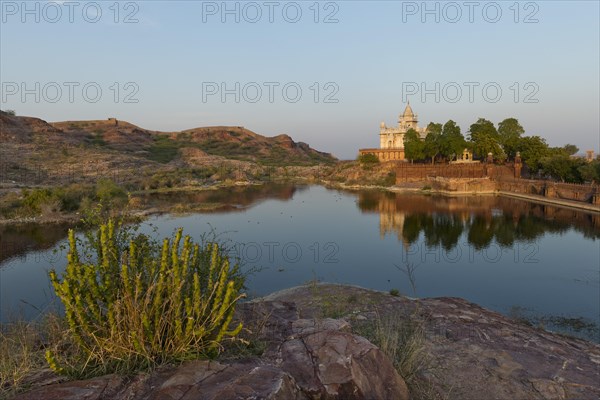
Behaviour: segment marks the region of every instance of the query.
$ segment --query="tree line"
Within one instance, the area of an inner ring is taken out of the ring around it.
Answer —
[[[565,182],[574,182],[579,183],[600,181],[600,162],[597,158],[590,163],[579,157],[573,157],[579,150],[577,146],[571,144],[567,144],[561,147],[550,147],[544,138],[537,136],[524,136],[525,130],[516,118],[507,118],[500,122],[497,127],[490,121],[480,117],[475,123],[471,124],[466,139],[460,128],[452,119],[444,124],[432,122],[428,124],[426,138],[422,140],[418,132],[413,129],[409,129],[404,136],[405,157],[412,162],[447,162],[455,160],[467,149],[472,153],[474,159],[484,160],[490,152],[495,162],[502,163],[508,160],[513,160],[518,152],[526,166],[526,170],[532,177],[556,179]]]

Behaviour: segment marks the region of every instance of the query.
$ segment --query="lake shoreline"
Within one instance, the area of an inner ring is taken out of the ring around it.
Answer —
[[[561,199],[549,198],[542,196],[494,190],[468,191],[454,191],[435,189],[428,189],[409,187],[395,186],[359,185],[348,185],[328,182],[322,185],[328,188],[356,191],[363,190],[380,190],[395,193],[417,194],[428,195],[439,195],[449,197],[467,197],[490,196],[500,196],[509,197],[540,204],[552,205],[572,209],[596,213],[600,213],[600,207],[587,203]]]
[[[517,193],[495,190],[479,190],[457,191],[429,188],[393,185],[389,186],[355,184],[347,184],[322,180],[317,181],[300,179],[292,181],[270,182],[261,182],[239,181],[228,183],[220,182],[212,185],[196,186],[180,186],[172,188],[151,189],[131,192],[131,196],[142,196],[156,194],[169,194],[213,191],[230,188],[255,186],[259,187],[275,183],[295,185],[318,185],[329,189],[355,191],[366,190],[379,190],[393,193],[431,195],[437,195],[449,197],[464,197],[501,196],[514,198],[539,204],[551,205],[565,208],[594,213],[600,213],[600,207],[592,204],[528,194]],[[82,220],[80,213],[55,213],[49,216],[21,217],[9,219],[0,219],[0,226],[6,225],[41,224],[78,223]],[[206,207],[201,206],[180,212],[175,210],[150,208],[136,209],[131,210],[131,216],[135,218],[144,218],[156,215],[162,215],[171,213],[182,214],[211,211],[227,207],[226,203],[211,204]]]

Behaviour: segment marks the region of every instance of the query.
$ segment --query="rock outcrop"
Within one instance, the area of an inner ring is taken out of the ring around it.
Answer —
[[[327,284],[314,284],[285,290],[239,306],[236,318],[244,321],[256,341],[265,344],[260,356],[241,358],[222,358],[217,361],[200,360],[163,368],[148,374],[141,374],[129,379],[113,375],[88,380],[58,383],[45,375],[48,384],[16,397],[21,400],[128,399],[176,400],[209,399],[385,399],[401,400],[411,398],[476,400],[565,399],[600,399],[600,345],[590,342],[549,332],[521,323],[458,298],[413,299],[356,287]],[[418,325],[418,365],[410,379],[410,391],[388,357],[369,340],[356,334],[365,326],[373,326],[393,319],[399,328]]]
[[[390,360],[375,346],[367,340],[350,332],[350,326],[346,321],[337,319],[299,319],[294,304],[276,301],[243,304],[238,313],[256,333],[258,339],[267,343],[266,349],[262,357],[216,361],[202,360],[185,363],[177,367],[164,368],[149,374],[140,374],[131,379],[110,375],[83,381],[64,382],[39,388],[18,396],[20,400],[47,399],[51,400],[108,399],[122,400],[129,399],[174,400],[216,399],[269,399],[278,400],[331,399],[375,399],[408,400],[409,394],[406,384],[398,374]]]
[[[266,300],[291,302],[295,304],[301,318],[307,319],[329,314],[335,314],[345,319],[355,328],[365,323],[370,324],[375,320],[393,320],[399,327],[417,323],[422,331],[423,360],[424,366],[417,377],[418,386],[429,388],[425,398],[470,400],[573,399],[600,399],[600,344],[549,332],[509,318],[459,298],[436,298],[414,299],[351,286],[326,284],[293,288],[267,296]]]

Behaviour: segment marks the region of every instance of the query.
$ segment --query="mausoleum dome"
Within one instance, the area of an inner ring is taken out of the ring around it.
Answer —
[[[410,105],[410,103],[408,103],[404,111],[403,115],[406,119],[407,117],[411,118],[414,117],[414,114],[412,109]]]

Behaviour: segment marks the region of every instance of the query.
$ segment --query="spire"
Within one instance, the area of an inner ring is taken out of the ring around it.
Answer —
[[[412,109],[410,105],[410,102],[408,101],[407,105],[404,111],[403,116],[406,118],[410,118],[414,117],[414,114]]]

